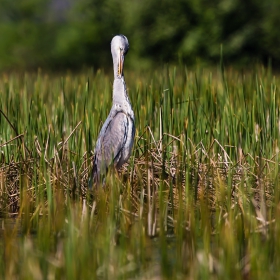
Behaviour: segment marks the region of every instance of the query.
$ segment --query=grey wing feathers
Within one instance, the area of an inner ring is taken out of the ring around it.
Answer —
[[[125,144],[127,138],[128,126],[128,119],[127,115],[122,112],[117,112],[114,117],[109,118],[104,124],[101,130],[95,152],[94,165],[93,173],[94,181],[99,181],[100,173],[106,173],[108,167],[112,162],[116,165],[121,156],[122,150]]]

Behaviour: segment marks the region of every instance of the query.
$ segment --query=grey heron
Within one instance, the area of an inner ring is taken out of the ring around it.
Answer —
[[[90,188],[93,183],[98,184],[107,172],[109,166],[112,165],[118,170],[130,157],[133,145],[135,133],[134,114],[127,92],[126,85],[123,72],[125,56],[129,48],[129,44],[127,38],[123,35],[116,35],[111,42],[111,50],[113,61],[114,78],[113,87],[113,103],[109,115],[103,125],[99,134],[96,144],[94,156],[92,176],[90,180]]]

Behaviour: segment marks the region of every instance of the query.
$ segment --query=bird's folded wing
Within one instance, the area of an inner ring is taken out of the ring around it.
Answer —
[[[100,144],[101,146],[99,152],[96,156],[97,156],[99,161],[105,161],[107,167],[114,159],[114,164],[117,164],[122,152],[124,146],[127,139],[128,125],[128,118],[126,114],[122,112],[117,112],[111,119],[108,123],[106,127],[104,127],[104,133],[100,137]]]

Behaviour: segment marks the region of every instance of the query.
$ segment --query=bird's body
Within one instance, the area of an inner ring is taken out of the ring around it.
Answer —
[[[134,118],[134,113],[129,98],[127,94],[126,85],[123,74],[123,70],[124,56],[127,52],[129,47],[127,38],[123,35],[117,35],[112,40],[111,45],[111,49],[113,60],[114,72],[113,95],[113,104],[108,117],[104,123],[98,137],[96,144],[94,155],[92,183],[98,183],[101,181],[101,177],[105,175],[109,166],[113,164],[116,169],[118,169],[129,159],[133,145],[135,133]]]

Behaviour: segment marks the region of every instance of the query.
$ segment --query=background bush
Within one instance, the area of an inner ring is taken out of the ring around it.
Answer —
[[[144,68],[164,63],[175,63],[182,62],[190,65],[198,59],[207,63],[215,63],[220,60],[221,44],[223,47],[223,55],[226,62],[244,65],[253,61],[267,63],[271,61],[274,66],[279,65],[280,59],[280,12],[280,2],[276,0],[261,1],[257,0],[215,0],[211,1],[201,0],[165,0],[161,1],[151,0],[125,0],[121,1],[113,0],[98,1],[94,0],[24,0],[18,1],[0,0],[0,69],[27,68],[35,68],[40,67],[52,69],[77,68],[84,66],[91,66],[95,68],[111,66],[111,58],[108,54],[110,41],[115,34],[124,33],[129,39],[132,50],[127,61],[131,66]]]

